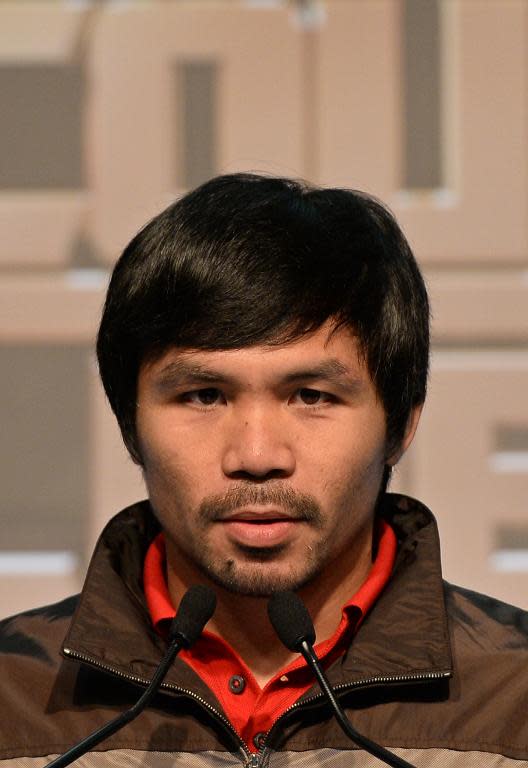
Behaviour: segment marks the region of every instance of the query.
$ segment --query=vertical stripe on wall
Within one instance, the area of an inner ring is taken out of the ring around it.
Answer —
[[[177,187],[192,188],[217,174],[217,148],[216,144],[217,128],[217,107],[216,102],[218,71],[216,62],[212,60],[187,60],[178,62],[177,70],[179,102],[177,107],[180,141],[177,175]]]
[[[405,157],[403,186],[408,189],[441,187],[444,183],[442,169],[442,112],[441,51],[440,0],[403,0],[403,45],[404,149]]]

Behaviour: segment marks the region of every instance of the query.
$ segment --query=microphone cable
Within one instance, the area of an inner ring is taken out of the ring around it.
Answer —
[[[344,733],[355,743],[382,761],[394,768],[414,768],[414,766],[365,736],[356,731],[346,716],[333,691],[313,648],[315,640],[315,630],[309,614],[302,600],[293,592],[286,591],[274,593],[268,604],[268,614],[272,625],[280,640],[288,649],[301,654],[313,672],[324,695],[330,703],[337,721]]]
[[[47,768],[64,768],[93,747],[119,730],[137,717],[150,702],[156,693],[175,657],[182,649],[191,647],[201,634],[205,625],[213,615],[216,605],[216,595],[209,587],[202,585],[193,585],[183,596],[176,615],[172,622],[169,632],[169,645],[165,655],[157,668],[149,685],[135,704],[127,710],[86,737],[47,765]]]

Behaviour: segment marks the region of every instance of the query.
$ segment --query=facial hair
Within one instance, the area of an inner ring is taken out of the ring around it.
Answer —
[[[300,589],[316,577],[325,561],[328,548],[324,542],[319,542],[317,548],[306,547],[306,553],[302,563],[285,568],[284,553],[287,543],[269,547],[255,547],[238,544],[237,548],[239,556],[223,557],[217,554],[213,546],[207,543],[207,533],[211,527],[234,514],[237,509],[255,505],[271,505],[286,513],[289,518],[318,530],[323,530],[324,519],[318,502],[311,496],[272,482],[264,485],[242,484],[233,487],[223,495],[212,495],[204,498],[195,514],[192,535],[187,536],[184,543],[172,540],[179,554],[188,560],[211,581],[231,593],[255,597],[268,597],[276,591]],[[280,568],[273,565],[280,558]],[[170,539],[171,531],[165,531]]]

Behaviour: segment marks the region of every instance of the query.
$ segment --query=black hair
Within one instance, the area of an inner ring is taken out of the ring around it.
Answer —
[[[429,350],[429,312],[426,288],[412,252],[393,215],[381,202],[366,194],[355,190],[320,188],[289,179],[246,174],[231,174],[212,179],[169,206],[145,226],[130,242],[113,269],[96,346],[102,382],[131,456],[141,464],[135,429],[137,377],[141,365],[162,355],[170,346],[209,350],[241,348],[258,344],[285,344],[319,328],[328,320],[349,327],[358,339],[360,348],[386,413],[388,444],[393,451],[402,439],[412,408],[425,400]]]

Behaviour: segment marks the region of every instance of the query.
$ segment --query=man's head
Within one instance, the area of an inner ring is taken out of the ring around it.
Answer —
[[[209,350],[233,350],[261,344],[283,345],[316,330],[330,320],[335,328],[346,327],[354,334],[386,414],[388,446],[393,451],[400,443],[413,408],[424,401],[427,381],[429,338],[429,313],[426,289],[410,248],[391,213],[377,200],[360,192],[338,189],[321,189],[286,179],[237,174],[214,178],[167,208],[140,231],[123,252],[112,276],[98,338],[97,350],[102,381],[129,451],[138,464],[142,462],[136,431],[136,396],[139,368],[172,347]]]
[[[117,263],[111,282],[97,343],[102,380],[131,454],[142,465],[151,503],[165,533],[169,579],[175,592],[204,577],[233,593],[263,597],[279,589],[353,589],[370,567],[374,510],[388,473],[412,438],[425,393],[428,358],[428,306],[424,285],[409,247],[393,218],[378,201],[355,191],[316,189],[287,180],[236,174],[211,180],[160,214],[135,237]]]

